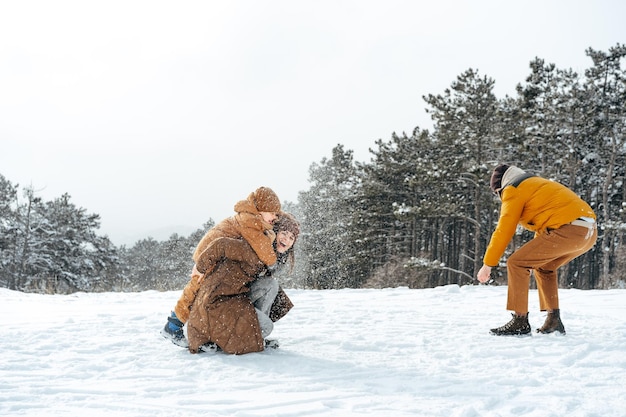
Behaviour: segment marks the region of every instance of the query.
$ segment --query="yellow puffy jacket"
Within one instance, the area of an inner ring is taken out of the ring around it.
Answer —
[[[484,264],[491,266],[497,266],[499,261],[515,232],[518,224],[537,234],[543,233],[550,229],[556,229],[581,217],[596,218],[595,214],[590,206],[570,189],[559,183],[536,176],[524,175],[512,179],[509,183],[504,183],[501,193],[502,203],[499,220],[483,259]]]

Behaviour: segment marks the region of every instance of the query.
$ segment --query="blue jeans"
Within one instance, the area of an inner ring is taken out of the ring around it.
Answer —
[[[271,277],[258,277],[250,286],[249,296],[255,308],[258,318],[263,338],[266,338],[273,331],[273,323],[269,316],[272,305],[278,293],[279,287],[278,281]]]

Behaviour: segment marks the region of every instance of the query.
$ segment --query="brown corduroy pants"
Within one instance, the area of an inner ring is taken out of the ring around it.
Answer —
[[[559,309],[557,269],[591,249],[597,240],[597,229],[595,224],[590,228],[568,224],[561,227],[539,235],[514,252],[507,260],[508,288],[507,310],[523,313],[528,313],[528,299],[530,279],[530,270],[534,271],[536,280],[541,311]]]

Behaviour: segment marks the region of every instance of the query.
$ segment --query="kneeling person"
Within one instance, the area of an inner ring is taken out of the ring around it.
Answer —
[[[275,246],[278,261],[271,269],[261,262],[256,254],[244,239],[220,238],[209,245],[198,258],[196,267],[204,277],[196,297],[192,305],[187,323],[187,335],[190,352],[197,353],[202,345],[213,343],[226,353],[239,354],[262,351],[265,346],[265,339],[273,329],[273,323],[283,317],[294,306],[272,275],[289,260],[293,268],[294,259],[293,246],[299,233],[299,226],[293,217],[282,212],[274,228],[276,232]]]

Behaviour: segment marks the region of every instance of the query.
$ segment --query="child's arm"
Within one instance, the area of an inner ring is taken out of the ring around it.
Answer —
[[[270,266],[276,263],[277,259],[276,253],[274,249],[273,244],[275,237],[273,230],[266,230],[264,231],[252,228],[242,228],[241,233],[242,237],[248,242],[258,257],[265,265]]]

